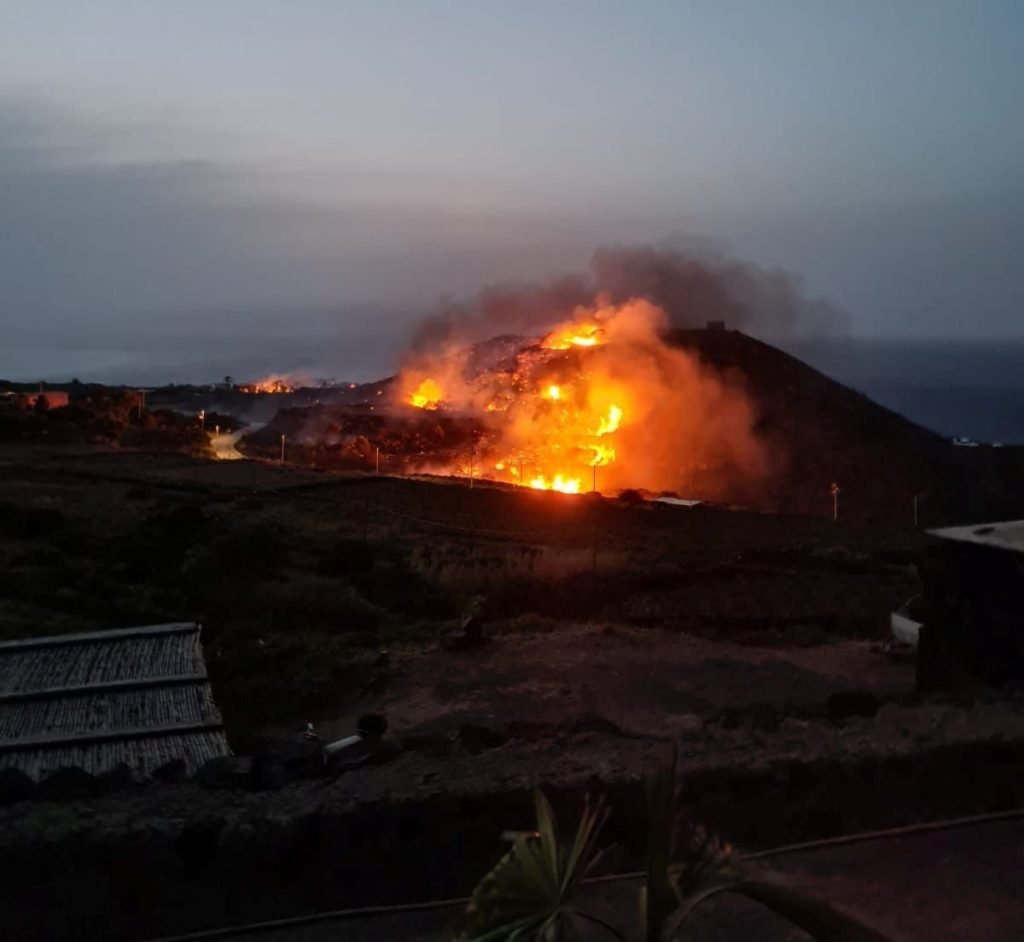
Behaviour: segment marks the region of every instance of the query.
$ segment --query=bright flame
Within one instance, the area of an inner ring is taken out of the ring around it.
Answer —
[[[418,354],[399,375],[395,393],[400,401],[425,409],[443,408],[476,423],[473,433],[475,475],[534,488],[576,494],[594,487],[609,491],[621,488],[676,489],[690,486],[695,474],[713,475],[718,468],[739,468],[755,477],[766,464],[752,430],[753,414],[744,393],[664,338],[667,319],[662,309],[640,299],[612,305],[600,299],[590,308],[579,308],[542,338],[487,361],[487,349],[451,345],[430,354]],[[469,444],[460,447],[456,462],[464,461]],[[425,460],[424,465],[437,469],[437,463]],[[443,466],[450,473],[452,457]]]
[[[620,426],[623,415],[623,410],[616,405],[610,405],[606,416],[601,416],[596,435],[601,436],[615,432]]]
[[[263,393],[283,394],[292,392],[295,388],[295,382],[287,375],[274,374],[253,382],[239,385],[238,388],[241,392],[250,394]]]
[[[578,478],[569,479],[560,474],[556,474],[553,478],[550,479],[542,475],[538,475],[530,480],[529,485],[533,489],[552,490],[572,494],[579,494],[581,487],[581,480]]]
[[[441,404],[443,396],[440,386],[433,380],[428,378],[423,380],[410,395],[408,400],[409,404],[421,409],[436,410]]]
[[[599,323],[592,322],[573,323],[560,327],[543,339],[543,347],[554,350],[567,350],[574,346],[583,347],[593,347],[603,342],[603,332]]]

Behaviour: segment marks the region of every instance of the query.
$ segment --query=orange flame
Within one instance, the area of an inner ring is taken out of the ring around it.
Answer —
[[[277,374],[272,375],[250,383],[238,385],[238,389],[242,392],[250,394],[261,393],[281,394],[293,392],[295,388],[294,382],[289,376]]]
[[[585,322],[581,323],[574,323],[560,327],[545,337],[543,341],[543,346],[548,349],[557,350],[567,350],[574,346],[581,347],[593,347],[603,342],[603,336],[601,326],[595,322]]]
[[[525,345],[495,368],[481,368],[472,348],[449,347],[430,355],[421,355],[398,376],[397,391],[401,401],[425,409],[447,408],[478,418],[481,428],[475,443],[474,476],[577,495],[589,487],[671,489],[682,487],[697,469],[729,465],[758,473],[764,464],[759,443],[754,439],[752,412],[742,392],[729,387],[688,354],[666,342],[663,333],[667,319],[662,310],[640,299],[614,305],[598,301],[592,308],[576,308],[571,317],[534,343]]]
[[[409,396],[408,403],[420,409],[437,410],[443,401],[443,394],[440,386],[433,380],[428,378],[423,380]]]
[[[572,494],[578,494],[581,489],[581,480],[578,478],[567,478],[560,474],[556,474],[553,478],[550,479],[540,474],[529,481],[529,486],[535,489],[552,490]]]

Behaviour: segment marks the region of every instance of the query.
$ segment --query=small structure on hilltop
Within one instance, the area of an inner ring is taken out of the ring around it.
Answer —
[[[75,768],[94,776],[125,768],[142,779],[175,761],[190,775],[210,759],[230,754],[222,720],[212,696],[200,644],[200,625],[193,623],[176,623],[98,632],[26,639],[0,643],[0,769],[17,769],[38,783],[59,769]]]
[[[922,565],[924,627],[920,631],[917,680],[920,689],[955,688],[977,683],[999,684],[1024,678],[1024,520],[990,524],[956,527],[929,531],[934,540]]]

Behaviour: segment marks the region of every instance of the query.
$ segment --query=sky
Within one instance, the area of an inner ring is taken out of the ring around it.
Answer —
[[[241,333],[268,353],[331,345],[341,366],[377,368],[393,354],[413,321],[446,297],[463,297],[489,282],[516,281],[583,267],[599,246],[693,240],[766,267],[784,267],[802,276],[807,292],[841,307],[854,337],[1024,338],[1021,248],[1024,244],[1024,126],[1018,102],[1024,83],[1024,6],[1016,0],[868,0],[518,1],[142,0],[6,0],[0,7],[0,326],[0,374],[13,375],[30,351],[93,348],[109,369],[142,351],[181,352],[191,365],[224,366],[224,345]]]

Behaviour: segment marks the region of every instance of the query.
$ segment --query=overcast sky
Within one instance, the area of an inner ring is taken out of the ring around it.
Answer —
[[[305,332],[363,342],[399,330],[443,295],[462,296],[488,281],[523,278],[583,266],[594,247],[612,243],[657,242],[672,234],[705,239],[751,261],[801,272],[809,290],[846,310],[853,333],[868,336],[1024,336],[1021,248],[1024,244],[1024,5],[1017,0],[604,2],[257,0],[6,0],[0,7],[0,319],[9,338],[24,345],[52,335],[173,340],[196,330],[228,333],[243,324],[260,336]]]

